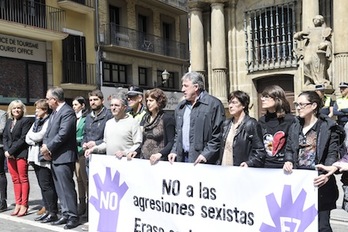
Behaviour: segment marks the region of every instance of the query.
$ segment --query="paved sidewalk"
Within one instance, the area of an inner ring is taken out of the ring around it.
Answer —
[[[29,168],[30,193],[29,196],[29,209],[27,215],[23,217],[18,217],[10,215],[14,208],[15,204],[13,190],[13,186],[11,178],[8,172],[7,174],[8,188],[8,198],[7,202],[9,206],[8,210],[4,212],[0,213],[0,225],[1,231],[12,232],[31,231],[35,232],[54,231],[77,231],[81,232],[83,225],[81,225],[86,221],[82,219],[80,220],[82,224],[76,228],[71,230],[64,230],[64,225],[58,226],[53,226],[49,224],[44,224],[33,220],[38,216],[36,213],[41,207],[41,193],[37,181],[35,174],[32,168]]]
[[[334,232],[344,232],[348,231],[348,212],[344,211],[341,206],[342,206],[343,197],[342,184],[340,180],[341,176],[342,175],[336,175],[336,180],[338,188],[340,192],[339,198],[337,201],[337,209],[331,211],[331,223]]]

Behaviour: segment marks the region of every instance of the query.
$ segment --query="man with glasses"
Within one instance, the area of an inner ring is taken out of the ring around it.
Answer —
[[[124,96],[120,95],[113,95],[110,103],[110,107],[114,120],[108,120],[106,123],[103,141],[102,143],[87,150],[86,150],[85,154],[90,154],[95,152],[100,153],[106,153],[106,155],[111,155],[115,156],[120,159],[128,154],[128,153],[133,152],[139,147],[142,141],[142,133],[139,125],[135,119],[126,113],[127,101]]]
[[[77,212],[77,195],[75,189],[75,184],[73,176],[75,165],[77,159],[76,146],[76,118],[75,113],[71,107],[65,102],[64,93],[63,89],[59,87],[48,89],[46,96],[46,100],[49,106],[53,111],[50,117],[46,133],[45,133],[42,146],[40,150],[45,160],[52,162],[51,169],[54,183],[61,206],[61,212],[62,216],[59,220],[51,222],[52,225],[60,225],[65,224],[64,229],[71,229],[77,227],[79,224],[79,220]]]

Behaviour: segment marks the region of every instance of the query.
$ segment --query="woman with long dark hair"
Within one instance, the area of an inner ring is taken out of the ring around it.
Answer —
[[[84,151],[82,147],[83,137],[85,124],[86,116],[88,112],[86,105],[86,100],[82,96],[78,96],[73,100],[72,105],[74,110],[76,114],[77,121],[76,122],[76,138],[77,142],[78,160],[75,166],[75,173],[77,181],[78,193],[79,202],[78,209],[78,214],[83,215],[86,211],[87,207],[88,187],[88,180],[86,168],[86,159],[84,155]]]
[[[337,161],[338,145],[339,138],[337,132],[337,124],[326,115],[320,114],[320,110],[323,104],[322,100],[316,92],[312,91],[305,91],[299,95],[295,104],[296,108],[298,112],[298,116],[290,128],[285,151],[285,162],[283,168],[285,172],[290,173],[295,169],[302,169],[315,170],[317,164],[331,165]],[[314,185],[319,187],[318,192],[318,208],[319,232],[323,232],[332,231],[330,224],[330,214],[331,210],[336,208],[336,201],[338,198],[338,189],[336,183],[335,177],[324,172],[319,172],[319,176],[314,181]]]
[[[290,125],[294,122],[294,117],[290,111],[290,105],[286,97],[285,92],[280,86],[276,85],[272,85],[266,87],[261,94],[261,103],[262,109],[266,110],[266,114],[262,116],[259,120],[260,125],[262,129],[263,141],[266,152],[266,156],[261,158],[261,162],[259,163],[260,157],[252,156],[247,164],[243,162],[242,166],[262,167],[269,168],[282,168],[284,163],[284,158],[286,139],[289,133],[288,133]]]

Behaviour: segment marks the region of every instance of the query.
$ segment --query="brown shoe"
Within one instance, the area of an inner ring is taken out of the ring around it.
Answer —
[[[43,207],[35,214],[39,215],[43,215],[42,214],[46,213],[46,211],[45,207]]]

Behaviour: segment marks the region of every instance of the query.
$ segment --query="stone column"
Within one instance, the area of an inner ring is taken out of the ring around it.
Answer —
[[[313,27],[313,21],[312,21],[314,17],[315,16],[319,14],[319,1],[317,0],[306,0],[302,1],[302,26],[303,30],[305,30],[309,27]]]
[[[333,62],[334,68],[334,73],[332,81],[333,86],[336,90],[339,83],[343,81],[347,82],[348,62],[348,27],[347,29],[348,21],[347,13],[348,11],[348,5],[346,0],[335,0],[333,2],[334,38],[334,58]],[[336,93],[340,93],[337,90]]]
[[[161,33],[161,25],[160,12],[158,11],[153,11],[153,22],[154,30],[153,34],[156,36],[160,37],[162,36]]]
[[[202,13],[202,9],[197,6],[199,5],[192,5],[194,6],[190,6],[190,34],[191,40],[190,38],[191,54],[191,67],[192,71],[196,71],[199,72],[204,73],[204,43],[203,28]]]
[[[227,86],[226,69],[227,71],[226,64],[226,46],[224,10],[224,3],[212,3],[211,6],[212,9],[211,14],[211,58],[213,74],[212,77],[211,90],[211,94],[220,99],[225,106],[227,106]]]

